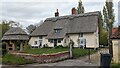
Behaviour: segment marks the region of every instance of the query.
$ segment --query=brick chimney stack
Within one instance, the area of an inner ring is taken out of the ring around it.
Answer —
[[[59,16],[58,8],[56,13],[55,11],[55,17]]]
[[[71,14],[76,14],[76,10],[74,6],[71,11],[73,13]]]

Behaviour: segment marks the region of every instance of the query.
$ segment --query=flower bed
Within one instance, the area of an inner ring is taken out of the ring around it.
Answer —
[[[37,54],[36,55],[34,54],[19,53],[12,53],[12,55],[13,55],[25,58],[25,59],[29,59],[35,61],[33,62],[41,63],[45,63],[56,62],[62,60],[70,58],[69,57],[69,51],[63,51],[65,52],[61,52],[52,54],[39,54],[41,55]]]

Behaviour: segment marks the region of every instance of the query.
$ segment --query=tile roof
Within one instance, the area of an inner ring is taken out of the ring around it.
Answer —
[[[120,31],[118,31],[118,28],[112,28],[112,34],[111,38],[114,39],[120,39]]]

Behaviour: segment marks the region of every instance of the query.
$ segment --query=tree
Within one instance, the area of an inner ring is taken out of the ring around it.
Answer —
[[[104,29],[100,34],[100,38],[99,36],[100,41],[100,45],[102,45],[107,46],[108,44],[107,37],[107,33]]]
[[[112,43],[112,41],[110,37],[111,37],[112,33],[112,29],[114,21],[115,16],[114,13],[113,4],[112,0],[108,0],[110,1],[106,0],[105,5],[103,9],[104,21],[105,22],[107,26],[108,36],[108,43],[109,49],[109,53],[113,56]]]
[[[0,29],[1,32],[1,34],[0,37],[1,35],[0,40],[4,34],[9,28],[9,23],[5,20],[4,19],[0,25],[1,31]]]
[[[36,26],[35,26],[31,24],[32,25],[30,25],[27,27],[26,28],[28,32],[28,33],[32,33],[36,28]]]
[[[99,44],[102,45],[107,46],[108,42],[107,44],[107,32],[105,28],[105,25],[103,21],[103,17],[101,12],[100,11],[100,16],[99,29]]]
[[[79,0],[78,4],[77,11],[78,14],[83,13],[84,13],[85,9],[84,11],[84,7],[81,0]]]
[[[11,21],[9,21],[9,26],[12,27],[22,27],[22,24],[21,26],[19,22]]]
[[[41,21],[35,24],[33,25],[37,27],[38,27],[42,24],[44,23],[42,19]]]

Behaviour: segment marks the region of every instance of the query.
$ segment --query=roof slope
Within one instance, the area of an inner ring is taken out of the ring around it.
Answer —
[[[78,14],[63,16],[50,18],[47,18],[43,24],[33,31],[30,35],[31,36],[45,35],[49,35],[46,37],[51,38],[61,38],[65,36],[67,32],[68,33],[74,33],[89,32],[95,32],[97,30],[98,20],[99,13],[98,11],[96,12],[92,12],[88,13]],[[58,34],[57,32],[57,35],[54,31],[54,29],[58,29],[60,28],[62,29],[60,33]]]
[[[2,38],[2,40],[28,40],[29,38],[26,32],[20,28],[18,27],[13,27],[15,28],[10,28],[4,35]]]
[[[120,39],[120,30],[119,32],[118,28],[112,28],[112,34],[111,38],[114,39]]]

